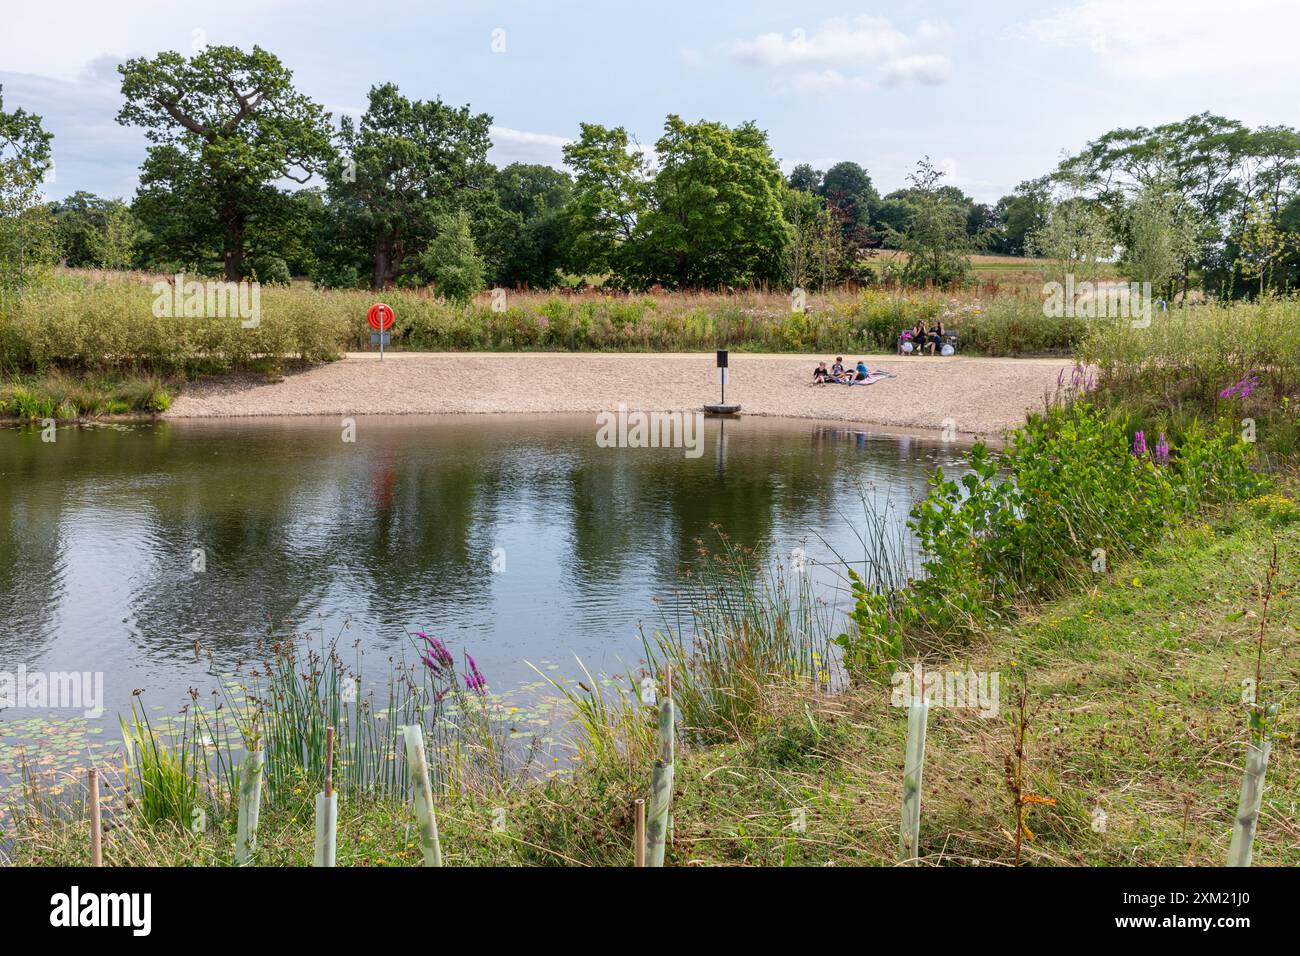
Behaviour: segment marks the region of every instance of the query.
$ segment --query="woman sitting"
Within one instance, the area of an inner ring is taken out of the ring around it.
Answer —
[[[944,332],[943,324],[941,318],[936,318],[934,327],[929,332],[926,343],[932,356],[942,348]]]
[[[911,354],[920,355],[926,344],[928,336],[928,331],[923,319],[918,318],[916,323],[912,330],[912,335],[911,340],[913,344],[913,350]]]

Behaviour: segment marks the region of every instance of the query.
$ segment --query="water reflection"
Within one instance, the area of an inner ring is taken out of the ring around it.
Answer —
[[[192,640],[200,639],[225,667],[250,653],[271,622],[352,619],[352,639],[384,656],[405,643],[404,630],[423,627],[472,652],[497,686],[529,676],[522,658],[570,661],[573,653],[597,668],[615,668],[638,657],[638,623],[657,621],[656,599],[670,601],[699,542],[717,543],[717,530],[771,558],[803,545],[810,555],[862,556],[860,483],[905,505],[924,493],[925,478],[939,465],[951,467],[960,453],[955,446],[822,424],[708,420],[704,456],[690,460],[678,449],[599,449],[591,417],[493,419],[472,417],[357,418],[356,442],[346,442],[338,419],[180,421],[129,426],[62,428],[51,445],[34,429],[0,429],[0,665],[104,670],[108,704],[124,705],[132,687],[149,686],[153,701],[179,700],[193,677]]]

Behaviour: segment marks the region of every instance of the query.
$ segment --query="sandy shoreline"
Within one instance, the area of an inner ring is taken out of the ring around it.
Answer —
[[[282,382],[268,383],[259,375],[193,383],[177,398],[166,418],[191,418],[300,415],[593,413],[626,405],[629,410],[693,410],[718,397],[713,353],[389,353],[382,362],[373,353],[352,353],[339,361],[288,374]],[[936,431],[948,425],[960,434],[994,436],[1024,420],[1025,412],[1041,408],[1067,359],[1016,359],[867,356],[869,367],[897,373],[870,386],[809,386],[815,364],[835,356],[732,354],[727,399],[742,404],[742,414],[863,423],[899,430]]]

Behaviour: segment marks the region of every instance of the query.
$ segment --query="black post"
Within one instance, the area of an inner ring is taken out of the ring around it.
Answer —
[[[727,377],[728,361],[728,350],[717,350],[716,355],[717,366],[720,371],[719,376],[721,388],[721,404],[725,404],[725,386]]]

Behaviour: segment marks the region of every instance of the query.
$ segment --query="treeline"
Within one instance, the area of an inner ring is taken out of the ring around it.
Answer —
[[[974,202],[923,158],[903,189],[880,196],[865,168],[847,160],[823,171],[801,164],[783,176],[764,131],[751,122],[734,127],[670,115],[655,143],[642,147],[622,128],[582,123],[579,137],[563,149],[567,170],[517,163],[498,169],[489,162],[491,116],[436,100],[409,100],[392,83],[373,87],[363,116],[339,121],[294,88],[291,73],[267,50],[212,46],[189,58],[170,51],[120,65],[124,103],[117,122],[143,129],[150,142],[137,193],[129,203],[81,192],[56,203],[39,202],[39,181],[50,159],[51,139],[32,114],[0,112],[0,280],[11,284],[30,269],[62,257],[69,265],[190,272],[275,283],[301,276],[331,288],[430,286],[446,298],[463,299],[489,285],[538,288],[596,283],[623,288],[828,287],[849,281],[949,285],[966,279],[972,252],[1050,257],[1083,278],[1118,267],[1175,299],[1196,285],[1228,297],[1300,284],[1300,133],[1287,127],[1251,128],[1207,113],[1161,127],[1115,130],[992,205]]]

